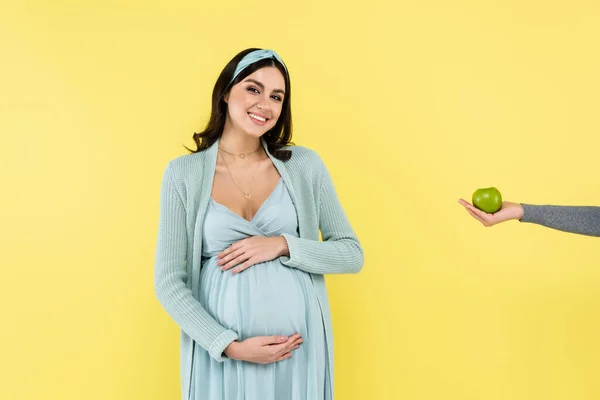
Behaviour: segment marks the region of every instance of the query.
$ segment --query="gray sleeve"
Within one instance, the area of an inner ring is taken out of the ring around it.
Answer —
[[[524,212],[523,217],[520,221],[537,224],[566,232],[592,236],[600,237],[600,207],[588,206],[570,206],[538,205],[522,204]]]

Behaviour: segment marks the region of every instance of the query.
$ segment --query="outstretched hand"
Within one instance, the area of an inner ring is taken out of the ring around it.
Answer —
[[[463,199],[459,199],[459,203],[463,206],[471,216],[487,227],[490,227],[499,223],[513,219],[520,220],[523,216],[523,208],[520,203],[507,202],[503,202],[500,210],[493,214],[487,213],[478,209],[468,202]]]

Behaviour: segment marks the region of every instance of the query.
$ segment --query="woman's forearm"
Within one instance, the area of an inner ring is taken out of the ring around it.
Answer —
[[[523,218],[519,221],[537,224],[562,231],[584,235],[600,237],[600,207],[590,206],[570,206],[538,205],[522,204],[523,210]]]

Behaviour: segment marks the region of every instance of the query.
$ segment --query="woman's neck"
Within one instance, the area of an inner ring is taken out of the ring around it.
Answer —
[[[242,154],[240,153],[248,154],[256,151],[261,145],[260,138],[248,135],[248,134],[234,130],[225,129],[221,137],[219,145],[220,148],[227,152],[235,154]]]

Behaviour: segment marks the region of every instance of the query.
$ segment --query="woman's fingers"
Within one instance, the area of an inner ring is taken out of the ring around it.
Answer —
[[[298,340],[302,340],[301,335],[299,334],[294,334],[289,337],[288,341],[287,341],[281,345],[281,348],[285,350],[285,349],[289,349],[293,347],[298,341]]]
[[[290,338],[286,336],[265,336],[259,338],[261,344],[264,346],[278,345],[279,344],[286,343]]]
[[[472,204],[463,199],[460,199],[459,202],[461,204],[466,208],[471,210],[474,211],[481,211],[478,209]]]
[[[233,252],[239,249],[243,246],[243,241],[239,241],[232,244],[217,255],[217,258],[220,259],[224,258],[231,254]]]
[[[224,251],[222,256],[218,256],[217,259],[218,257],[217,265],[222,265],[236,258],[244,252],[242,248],[238,248],[234,249],[232,244],[230,247],[225,250]]]
[[[299,334],[296,334],[289,337],[289,339],[285,343],[273,345],[272,344],[271,349],[274,353],[275,357],[279,357],[284,354],[298,347],[303,341],[303,340]]]
[[[247,239],[243,239],[233,243],[217,255],[218,263],[223,263],[236,257],[243,253],[244,253],[244,246]]]
[[[285,350],[285,352],[290,352],[298,348],[303,341],[303,340],[301,337],[290,343],[286,343]]]
[[[291,348],[281,356],[275,360],[277,361],[275,362],[280,361],[286,359],[290,357],[291,357],[291,352],[299,348],[301,343],[304,341],[300,338],[299,338]]]
[[[467,208],[467,212],[474,218],[483,224],[484,222],[484,220],[478,215],[471,210]]]
[[[303,338],[300,337],[295,340],[291,341],[288,343],[285,344],[291,348],[296,347],[302,343],[303,343]]]
[[[251,257],[249,258],[240,264],[237,265],[232,271],[233,274],[237,274],[254,265],[257,262]]]
[[[469,203],[463,199],[459,199],[458,202],[465,207],[471,206],[470,205],[470,203]]]
[[[299,339],[301,339],[301,334],[297,333],[293,335],[292,334],[289,338],[289,341],[287,343],[293,342]]]
[[[466,210],[471,216],[479,221],[479,222],[484,223],[484,220],[482,216],[478,213],[476,211],[475,207],[468,203],[463,200],[460,200],[461,205],[463,205]]]
[[[476,219],[485,226],[489,226],[493,225],[493,219],[492,221],[493,216],[478,209],[471,204],[460,198],[459,203],[464,206],[467,211],[470,215]]]
[[[276,362],[291,357],[291,355],[292,351],[297,349],[300,347],[300,343],[298,343],[287,352],[285,353],[277,359],[276,358]]]
[[[238,255],[230,261],[221,266],[221,271],[226,271],[238,265],[247,261],[250,257],[250,256],[240,250]]]
[[[286,359],[291,357],[291,352],[289,352],[285,354],[275,360],[275,362],[278,362]]]

